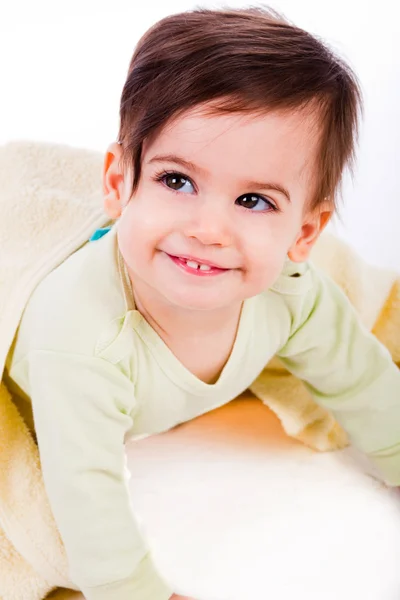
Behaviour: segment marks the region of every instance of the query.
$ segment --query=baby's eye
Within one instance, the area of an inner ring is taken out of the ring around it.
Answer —
[[[245,194],[236,199],[236,203],[243,207],[253,211],[254,212],[277,210],[277,207],[270,201],[268,199],[256,194]]]
[[[176,192],[193,193],[194,189],[193,185],[190,180],[186,177],[178,173],[166,173],[160,177],[160,181],[169,188]]]

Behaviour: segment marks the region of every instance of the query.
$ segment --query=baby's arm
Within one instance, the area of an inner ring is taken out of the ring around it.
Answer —
[[[293,324],[289,339],[278,354],[289,371],[302,380],[317,403],[332,412],[338,422],[348,434],[351,442],[360,450],[367,455],[389,485],[400,485],[400,371],[393,361],[387,349],[362,324],[353,306],[338,286],[321,272],[312,270],[313,286],[300,302],[298,298],[291,299]]]
[[[125,461],[124,438],[132,426],[135,405],[133,384],[118,368],[103,359],[37,350],[28,356],[30,385],[34,416],[44,480],[51,507],[67,552],[71,577],[88,600],[168,600],[173,593],[158,574],[142,539],[130,505],[130,498],[124,475]]]

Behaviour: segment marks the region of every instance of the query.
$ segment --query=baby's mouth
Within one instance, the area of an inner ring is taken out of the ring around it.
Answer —
[[[187,272],[192,272],[193,274],[204,275],[212,275],[221,274],[226,272],[230,270],[230,269],[225,268],[203,262],[198,259],[172,255],[167,253],[167,256],[169,256],[173,262],[182,268]]]

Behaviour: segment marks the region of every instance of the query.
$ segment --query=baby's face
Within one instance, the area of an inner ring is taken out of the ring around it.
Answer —
[[[297,252],[301,235],[310,235],[306,207],[310,197],[315,139],[310,132],[311,121],[303,115],[271,114],[262,116],[237,114],[211,116],[197,110],[186,114],[172,122],[153,140],[144,146],[141,179],[135,195],[129,200],[131,178],[125,176],[120,199],[122,211],[118,227],[119,246],[133,282],[141,283],[172,305],[201,310],[219,308],[255,295],[269,287],[278,278],[287,254],[294,260],[301,260],[305,257]]]

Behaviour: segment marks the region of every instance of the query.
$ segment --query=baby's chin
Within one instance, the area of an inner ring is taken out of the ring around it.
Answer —
[[[221,312],[222,315],[226,311],[234,310],[240,306],[242,302],[252,297],[257,295],[257,293],[249,293],[246,295],[237,290],[231,293],[224,293],[221,289],[211,290],[180,290],[176,288],[172,290],[164,290],[164,296],[168,303],[184,311],[196,311],[200,313],[206,313]]]
[[[209,312],[220,311],[224,309],[228,309],[235,305],[239,304],[242,299],[239,299],[230,295],[224,296],[219,293],[209,290],[200,293],[199,290],[185,291],[175,289],[169,291],[169,293],[164,290],[164,296],[169,304],[183,310],[188,311]]]

